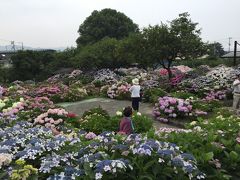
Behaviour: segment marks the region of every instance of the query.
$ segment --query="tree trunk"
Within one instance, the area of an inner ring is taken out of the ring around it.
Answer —
[[[166,68],[167,72],[168,70],[168,75],[169,81],[170,81],[172,77],[172,73],[171,68]]]

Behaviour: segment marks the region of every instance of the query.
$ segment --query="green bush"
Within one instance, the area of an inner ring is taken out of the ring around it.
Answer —
[[[94,86],[97,87],[101,87],[105,84],[102,82],[103,81],[97,80],[93,82]]]
[[[134,132],[137,133],[141,133],[148,132],[153,126],[152,127],[153,121],[153,120],[148,117],[144,115],[138,116],[140,115],[135,115],[131,118],[133,119],[134,129],[135,127]]]
[[[86,75],[81,75],[79,79],[82,84],[85,85],[90,83],[94,80],[92,76]]]
[[[155,88],[151,89],[148,89],[144,91],[143,97],[143,101],[145,102],[149,102],[153,103],[157,101],[158,98],[166,95],[167,93],[163,90],[159,88]]]
[[[80,121],[80,128],[85,130],[86,131],[95,132],[93,133],[99,134],[105,131],[111,131],[118,132],[120,122],[123,117],[116,116],[110,117],[107,112],[100,107],[98,107],[90,110],[84,113],[81,120]],[[134,132],[137,133],[141,133],[149,131],[152,127],[152,123],[153,123],[152,119],[144,115],[140,115],[134,114],[132,117],[133,122],[134,126]]]
[[[112,121],[112,120],[113,119],[107,118],[101,114],[94,113],[86,116],[80,121],[80,128],[83,129],[88,132],[93,132],[97,134],[99,134],[105,131],[115,131],[115,133],[118,129],[118,123],[116,121]],[[113,120],[115,120],[114,118]]]
[[[213,112],[214,110],[219,108],[222,107],[223,104],[224,103],[218,100],[206,101],[198,100],[200,101],[195,101],[193,104],[193,109],[197,109],[207,112]]]
[[[101,115],[107,119],[110,119],[110,117],[107,111],[103,109],[101,108],[103,107],[98,106],[100,107],[90,109],[90,110],[84,112],[82,116],[82,118],[86,118],[84,117],[92,115],[94,114],[98,114]]]
[[[180,91],[176,92],[170,93],[170,97],[171,96],[176,98],[187,99],[191,97],[193,97],[194,99],[195,95],[194,94],[187,92]]]
[[[116,99],[119,100],[131,100],[131,96],[130,92],[120,92],[118,96],[116,96]]]

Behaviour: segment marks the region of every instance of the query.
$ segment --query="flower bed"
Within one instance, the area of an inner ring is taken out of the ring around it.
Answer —
[[[4,158],[4,163],[1,168],[1,175],[7,179],[17,175],[19,179],[35,177],[39,179],[56,178],[62,177],[67,179],[80,178],[95,179],[130,178],[137,177],[142,178],[149,176],[155,179],[160,177],[165,178],[170,177],[175,178],[180,177],[184,179],[196,178],[200,179],[206,177],[197,168],[195,159],[192,155],[184,153],[175,144],[148,139],[149,138],[136,134],[125,136],[117,136],[110,132],[106,132],[94,137],[89,142],[88,134],[82,131],[66,135],[53,136],[50,129],[42,127],[38,128],[34,128],[30,123],[19,123],[11,128],[1,129],[0,143],[1,145],[0,150],[1,154]],[[26,174],[23,174],[18,171],[20,164],[26,164],[33,170]],[[5,175],[3,171],[9,171]]]
[[[160,140],[166,140],[177,143],[186,151],[187,150],[193,153],[196,158],[199,165],[204,172],[205,173],[211,175],[213,179],[239,179],[240,175],[240,165],[239,167],[240,159],[240,144],[239,139],[240,135],[239,131],[240,125],[240,117],[230,116],[231,113],[226,110],[227,109],[222,109],[217,115],[209,119],[205,119],[199,118],[198,121],[194,121],[188,124],[187,128],[188,133],[175,131],[167,131],[163,130],[158,132]]]
[[[166,96],[162,97],[159,97],[158,102],[156,103],[152,113],[153,117],[157,120],[163,122],[169,122],[170,119],[178,118],[190,117],[195,116],[206,115],[207,113],[201,110],[197,109],[193,109],[193,103],[191,99],[186,99],[186,100],[179,98],[177,98]]]

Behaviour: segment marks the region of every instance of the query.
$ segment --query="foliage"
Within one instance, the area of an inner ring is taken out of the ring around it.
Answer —
[[[10,77],[10,81],[19,80],[43,80],[47,78],[52,72],[51,71],[47,66],[49,63],[55,60],[54,53],[55,52],[44,52],[32,51],[29,50],[25,51],[19,51],[14,55],[11,57],[12,61],[12,66],[13,64],[11,75]]]
[[[166,95],[166,92],[163,90],[159,88],[153,88],[145,90],[143,96],[143,101],[145,102],[149,102],[154,103],[159,99],[157,98],[162,97]]]
[[[160,24],[162,25],[150,26],[148,28],[144,28],[142,33],[143,37],[146,41],[144,47],[146,51],[145,57],[149,64],[155,66],[159,64],[164,68],[168,70],[169,78],[173,77],[172,76],[170,69],[172,62],[176,57],[177,55],[177,51],[175,45],[175,43],[171,43],[175,41],[176,41],[176,37],[172,34],[170,28],[165,24]]]
[[[137,25],[133,23],[133,21],[124,14],[115,10],[111,9],[104,9],[100,11],[96,10],[92,12],[92,14],[88,17],[86,19],[80,26],[78,31],[80,35],[80,36],[76,41],[78,45],[83,45],[92,44],[97,42],[106,37],[121,39],[128,36],[130,34],[128,33],[133,33],[138,31],[138,27]]]
[[[177,98],[186,99],[193,98],[196,96],[193,94],[188,92],[182,91],[178,91],[170,93],[171,96]]]
[[[77,67],[82,68],[80,69],[86,70],[100,68],[113,68],[117,66],[117,64],[115,64],[116,58],[116,53],[118,45],[118,41],[116,39],[107,37],[95,43],[96,44],[88,45],[84,46],[78,54],[72,59]]]
[[[193,108],[196,109],[203,110],[201,111],[208,112],[213,112],[214,110],[219,108],[222,107],[223,103],[222,102],[218,100],[207,101],[201,100],[197,100],[199,101],[195,101],[193,104]]]
[[[52,72],[54,72],[62,68],[69,68],[73,67],[73,63],[70,59],[78,52],[78,49],[71,47],[73,48],[68,48],[66,49],[62,52],[56,52],[54,55],[54,61],[51,61],[47,66],[47,68],[51,69]]]
[[[208,53],[210,56],[210,57],[214,58],[218,58],[224,55],[225,53],[224,49],[221,43],[217,42],[213,43],[212,43],[208,45]]]
[[[133,120],[134,128],[134,132],[137,133],[142,133],[147,132],[152,128],[154,127],[152,126],[153,122],[152,119],[144,115],[138,115],[137,113],[135,114],[134,114],[132,118]]]
[[[197,28],[198,23],[194,23],[190,18],[190,14],[186,12],[178,15],[180,16],[170,22],[170,27],[171,33],[176,37],[174,44],[176,44],[175,48],[177,51],[177,56],[182,59],[191,59],[199,57],[206,54],[206,47],[200,38],[201,30]]]
[[[118,128],[118,121],[115,120],[117,119],[106,118],[104,115],[96,113],[95,113],[84,116],[81,120],[80,118],[80,128],[86,131],[95,132],[93,133],[99,134],[105,131],[112,131],[116,132]]]
[[[171,142],[175,142],[185,150],[193,153],[197,160],[201,170],[205,172],[209,179],[228,179],[231,177],[237,179],[240,177],[239,170],[240,157],[239,155],[240,151],[239,138],[238,140],[239,134],[240,119],[238,117],[228,116],[232,113],[224,113],[227,115],[221,115],[228,110],[224,109],[222,112],[218,112],[218,115],[213,117],[209,119],[198,119],[198,122],[195,121],[189,124],[188,128],[189,128],[193,131],[190,133],[171,133],[166,136],[162,136],[165,140],[167,136],[167,139]]]
[[[100,105],[99,107],[90,109],[90,110],[84,112],[82,116],[82,118],[86,118],[84,117],[92,115],[94,114],[98,114],[101,115],[107,119],[111,118],[110,117],[107,111],[103,109],[102,108]]]
[[[32,165],[26,165],[24,160],[17,160],[16,163],[16,167],[14,167],[14,171],[13,169],[10,179],[11,177],[11,180],[15,180],[30,179],[37,179],[37,177],[38,169],[33,167]]]

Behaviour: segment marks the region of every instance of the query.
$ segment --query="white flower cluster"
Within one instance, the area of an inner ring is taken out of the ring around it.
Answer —
[[[117,82],[118,76],[112,71],[108,69],[102,69],[98,71],[97,71],[94,76],[94,81],[100,81],[104,82],[108,84],[116,83]]]
[[[13,156],[12,154],[4,153],[0,153],[0,168],[1,170],[2,166],[10,164],[12,160]]]

